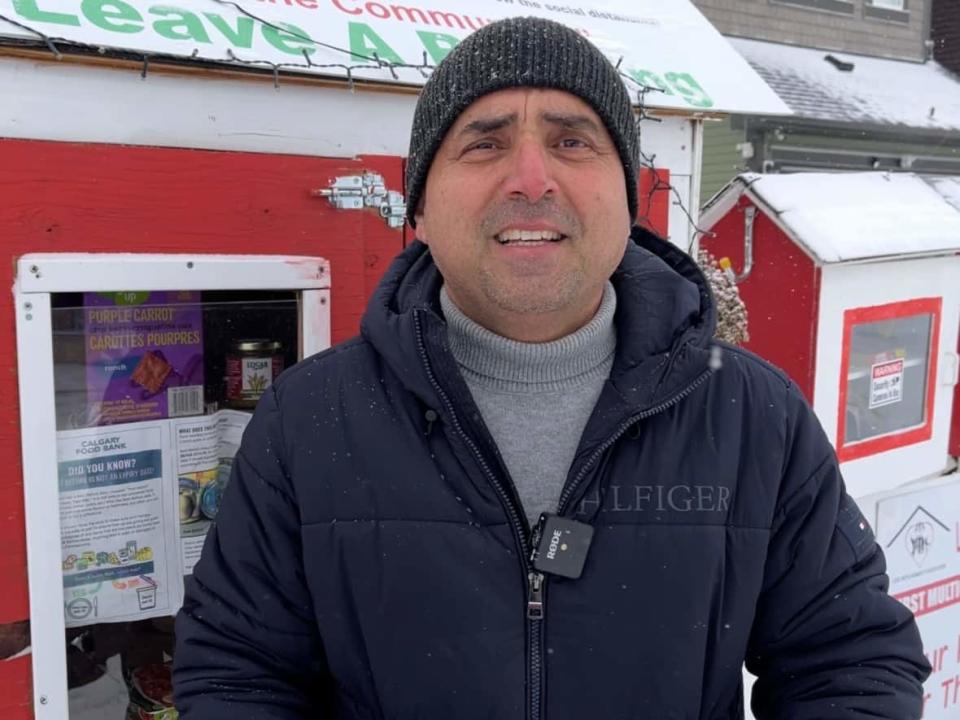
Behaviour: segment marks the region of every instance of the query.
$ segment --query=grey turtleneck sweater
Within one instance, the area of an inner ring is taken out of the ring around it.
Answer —
[[[616,342],[614,323],[616,293],[608,281],[599,308],[593,319],[578,331],[554,341],[542,343],[524,343],[505,338],[482,327],[463,314],[443,289],[440,296],[441,306],[447,322],[450,347],[475,401],[514,482],[525,512],[532,526],[543,512],[556,512],[561,491],[585,426],[612,367]]]

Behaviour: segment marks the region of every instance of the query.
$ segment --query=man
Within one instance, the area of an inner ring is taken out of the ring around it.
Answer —
[[[842,483],[833,451],[800,393],[784,375],[746,352],[713,344],[714,310],[700,271],[682,251],[631,225],[636,214],[637,133],[629,96],[611,64],[582,36],[550,21],[528,18],[496,22],[470,36],[438,67],[422,92],[414,120],[407,173],[409,219],[420,239],[397,258],[370,302],[360,336],[290,369],[265,395],[244,437],[217,525],[210,534],[177,621],[176,698],[184,720],[330,718],[730,719],[742,717],[742,663],[758,676],[752,704],[758,719],[919,718],[921,685],[928,672],[912,615],[887,595],[883,555]]]

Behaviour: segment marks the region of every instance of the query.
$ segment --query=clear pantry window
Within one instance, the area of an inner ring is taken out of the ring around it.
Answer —
[[[16,289],[19,374],[34,672],[37,720],[115,720],[175,717],[170,689],[174,615],[182,604],[184,579],[191,574],[230,480],[235,455],[255,406],[285,368],[330,344],[329,300],[330,268],[322,258],[278,256],[68,255],[31,255],[18,260]]]
[[[837,450],[842,462],[930,439],[932,434],[933,408],[942,300],[938,298],[923,298],[909,301],[847,310],[844,315]]]

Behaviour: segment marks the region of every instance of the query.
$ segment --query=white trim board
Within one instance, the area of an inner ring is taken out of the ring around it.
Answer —
[[[300,290],[300,331],[301,355],[306,356],[330,346],[330,263],[319,257],[280,256],[92,254],[31,254],[19,258],[14,293],[16,320],[20,421],[30,605],[34,712],[36,720],[65,720],[69,717],[61,559],[61,536],[59,519],[59,502],[51,297],[52,293],[92,291],[203,290],[245,289],[252,290]]]
[[[4,112],[0,113],[0,137],[258,152],[328,157],[354,157],[361,154],[406,156],[417,95],[366,90],[281,83],[276,89],[271,79],[256,75],[243,80],[194,75],[148,74],[144,80],[136,70],[30,60],[0,56],[0,87],[4,87]],[[69,112],[70,122],[64,122],[64,111]]]
[[[316,257],[296,256],[187,254],[34,253],[21,256],[17,261],[17,279],[19,291],[23,293],[72,292],[126,290],[154,290],[313,289],[330,288],[331,277],[329,261]],[[117,288],[117,278],[123,278],[123,288]]]

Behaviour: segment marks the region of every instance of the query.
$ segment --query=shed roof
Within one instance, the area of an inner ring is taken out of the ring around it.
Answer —
[[[707,203],[701,216],[702,227],[711,228],[745,195],[774,221],[815,260],[823,264],[849,262],[892,257],[952,254],[960,249],[960,177],[926,177],[911,173],[868,172],[864,173],[803,173],[784,175],[742,174],[733,180]]]
[[[954,131],[960,130],[960,79],[935,61],[915,62],[857,55],[755,40],[730,38],[731,44],[789,106],[798,117],[896,127]],[[843,67],[853,66],[848,70],[840,69],[826,56],[831,56]]]

